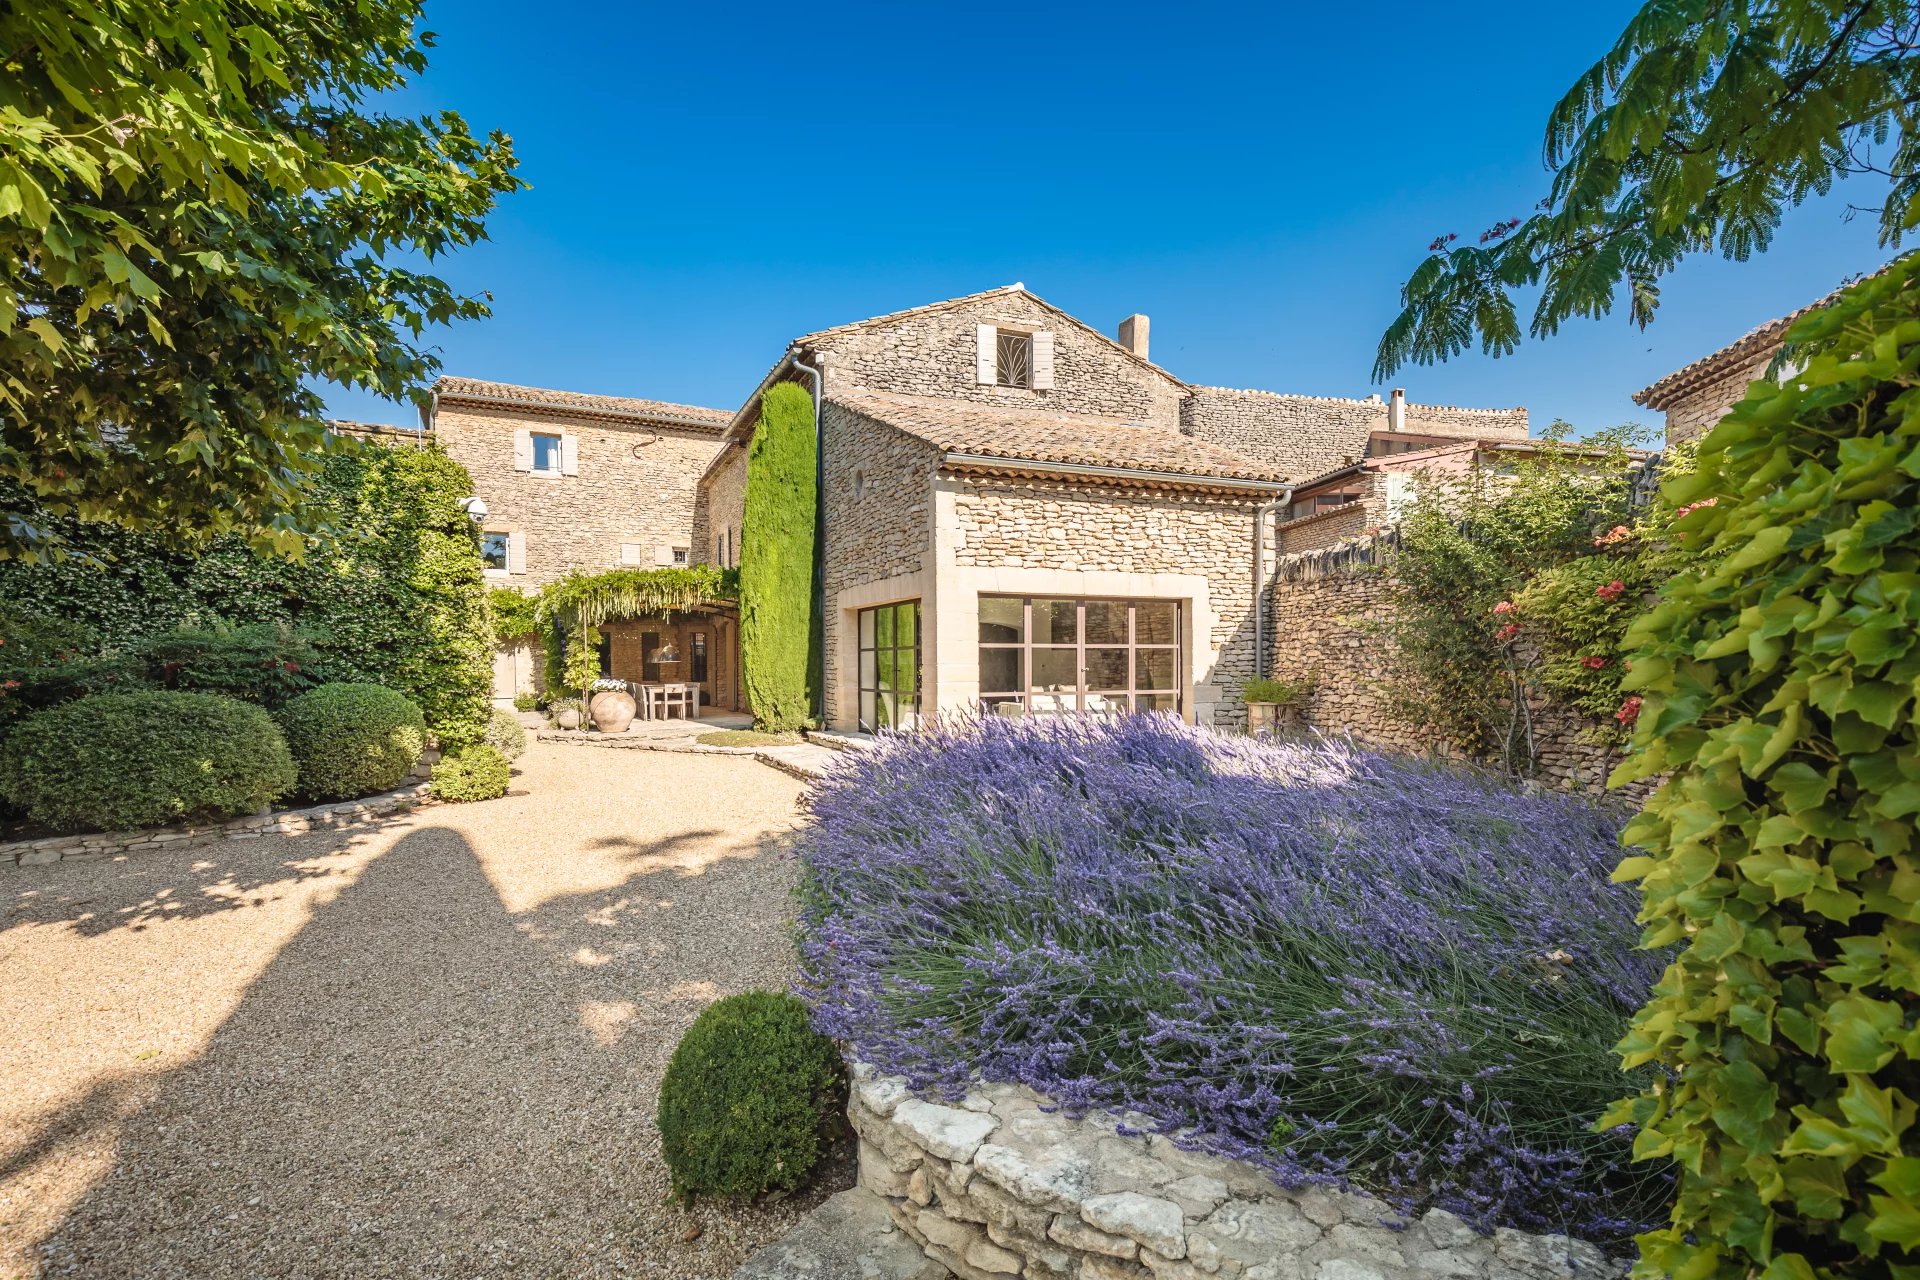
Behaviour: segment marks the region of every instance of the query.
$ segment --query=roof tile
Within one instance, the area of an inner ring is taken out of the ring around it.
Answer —
[[[948,453],[967,453],[1012,461],[1121,468],[1211,479],[1230,479],[1277,483],[1286,480],[1281,472],[1220,447],[1173,430],[1114,418],[1058,412],[1039,407],[999,406],[961,400],[925,398],[866,392],[833,392],[830,401],[887,424]]]
[[[652,419],[721,429],[733,418],[733,411],[636,398],[610,396],[523,386],[458,376],[443,376],[436,381],[433,388],[442,401],[470,400],[481,403],[508,401],[559,411]]]

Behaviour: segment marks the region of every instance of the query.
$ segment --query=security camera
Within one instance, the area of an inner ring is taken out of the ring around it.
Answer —
[[[461,500],[460,505],[469,517],[476,523],[484,520],[488,514],[488,508],[483,499],[477,496],[469,496]]]

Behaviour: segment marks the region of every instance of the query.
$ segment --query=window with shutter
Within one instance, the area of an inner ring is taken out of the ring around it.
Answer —
[[[545,474],[560,474],[562,465],[562,436],[549,433],[532,433],[530,456],[532,471]]]
[[[1052,390],[1054,385],[1054,335],[1052,331],[1040,330],[1030,335],[1031,365],[1031,376],[1029,384],[1034,390]]]
[[[976,351],[976,381],[984,385],[993,385],[996,381],[997,330],[993,325],[981,324],[976,327],[977,346]]]
[[[561,473],[568,476],[577,476],[579,472],[578,437],[572,434],[566,434],[561,437]]]
[[[534,455],[533,434],[529,429],[515,429],[513,440],[513,463],[515,471],[528,472],[534,469]]]
[[[1033,334],[1009,330],[996,330],[996,384],[1005,387],[1029,388],[1033,385]]]
[[[645,544],[638,542],[622,542],[621,547],[620,563],[627,567],[643,567],[645,563]]]
[[[513,531],[508,536],[508,572],[512,574],[524,574],[526,570],[526,537],[523,531]]]

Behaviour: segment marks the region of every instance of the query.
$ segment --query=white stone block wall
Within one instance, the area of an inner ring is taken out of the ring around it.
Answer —
[[[1165,1136],[1123,1133],[1112,1117],[1097,1112],[1075,1120],[1047,1107],[1047,1099],[1019,1085],[979,1084],[956,1103],[932,1103],[914,1096],[900,1078],[883,1078],[858,1065],[848,1115],[859,1138],[859,1184],[883,1197],[896,1223],[932,1259],[963,1280],[1439,1280],[1610,1280],[1626,1268],[1587,1242],[1502,1229],[1484,1236],[1450,1213],[1435,1209],[1406,1224],[1383,1201],[1326,1187],[1280,1188],[1257,1166],[1181,1149]]]

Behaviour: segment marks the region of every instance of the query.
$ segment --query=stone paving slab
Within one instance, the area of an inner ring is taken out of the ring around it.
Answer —
[[[915,1243],[897,1228],[878,1194],[858,1187],[837,1193],[778,1240],[757,1252],[734,1274],[733,1280],[950,1280],[951,1272],[926,1257]]]

